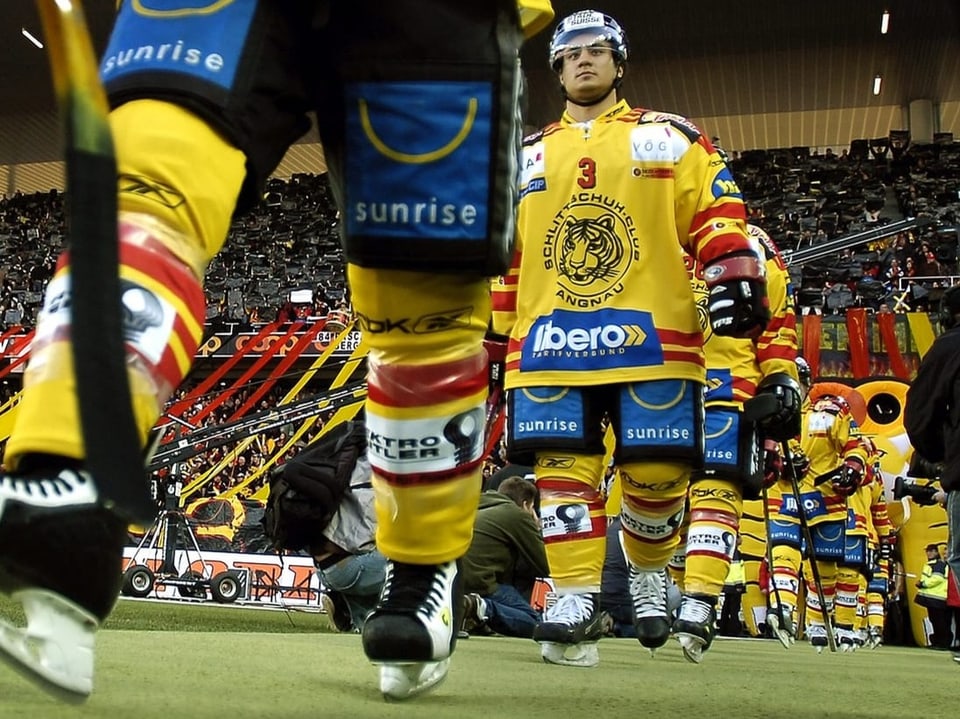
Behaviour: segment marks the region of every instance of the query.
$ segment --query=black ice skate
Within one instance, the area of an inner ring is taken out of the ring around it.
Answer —
[[[64,469],[58,473],[30,477],[0,476],[0,590],[21,603],[26,617],[26,627],[15,626],[0,618],[0,659],[59,698],[82,702],[92,690],[95,631],[112,610],[120,589],[123,546],[126,540],[127,523],[98,504],[98,493],[91,476],[85,472]]]
[[[568,594],[560,596],[557,600],[544,614],[543,621],[534,628],[533,639],[541,644],[541,657],[547,663],[570,666],[589,667],[596,666],[599,662],[597,643],[604,633],[604,619],[599,607],[599,598],[592,594]]]
[[[385,581],[378,605],[366,619],[362,632],[362,641],[365,653],[372,663],[380,665],[380,688],[385,698],[401,700],[420,694],[436,686],[446,678],[459,627],[462,623],[463,597],[462,583],[457,562],[450,562],[439,565],[417,565],[388,561]]]
[[[673,631],[682,649],[685,658],[694,663],[700,663],[704,652],[709,648],[716,633],[716,599],[705,595],[684,595],[678,615],[673,624]]]
[[[859,638],[855,629],[851,626],[846,626],[836,625],[835,630],[836,636],[838,641],[838,645],[841,652],[854,652],[862,643]]]
[[[642,571],[631,564],[629,571],[629,591],[631,595],[635,629],[640,643],[654,654],[656,650],[664,645],[669,638],[670,624],[667,606],[667,587],[666,570]]]
[[[818,653],[822,653],[824,648],[828,647],[829,643],[827,632],[827,628],[824,624],[816,623],[809,623],[806,627],[806,633],[811,645]]]

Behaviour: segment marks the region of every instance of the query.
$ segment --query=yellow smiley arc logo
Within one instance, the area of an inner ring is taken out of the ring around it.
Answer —
[[[358,100],[361,123],[364,133],[374,147],[383,155],[394,161],[405,164],[425,164],[435,162],[449,155],[459,147],[470,133],[477,114],[478,102],[477,98],[470,98],[467,107],[467,114],[459,131],[447,144],[433,151],[416,154],[402,152],[389,147],[376,133],[373,127],[366,101],[362,99]]]
[[[569,393],[570,389],[563,387],[556,387],[554,393],[547,397],[539,397],[533,394],[526,388],[521,388],[522,393],[526,398],[534,403],[540,404],[544,404],[561,400]],[[546,389],[542,387],[538,389]]]
[[[705,436],[706,439],[715,439],[720,437],[724,435],[732,427],[734,419],[730,416],[722,428],[716,432],[712,433],[706,433]]]
[[[166,19],[193,16],[212,15],[232,4],[235,0],[216,0],[208,5],[199,7],[183,7],[171,10],[163,9],[157,9],[146,7],[143,0],[132,0],[132,7],[137,14],[147,17],[160,18]]]
[[[668,409],[678,404],[684,396],[686,387],[686,381],[680,382],[678,394],[673,398],[662,404],[655,404],[644,401],[636,394],[636,385],[631,385],[629,389],[629,394],[635,403],[644,409],[655,410],[661,410]]]

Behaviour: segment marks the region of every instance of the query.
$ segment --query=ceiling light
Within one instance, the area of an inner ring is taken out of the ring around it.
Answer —
[[[881,24],[880,28],[881,34],[886,34],[889,29],[890,13],[888,10],[884,10],[881,17]]]
[[[25,28],[22,28],[21,31],[22,35],[39,49],[43,49],[44,46],[43,43]]]
[[[879,95],[881,92],[882,81],[882,77],[879,73],[874,77],[873,84],[873,95]]]

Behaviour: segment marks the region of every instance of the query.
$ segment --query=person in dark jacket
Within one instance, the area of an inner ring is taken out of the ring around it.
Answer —
[[[916,452],[929,463],[943,463],[939,482],[947,495],[948,537],[947,561],[951,581],[956,581],[960,574],[960,361],[960,285],[946,290],[941,300],[939,321],[943,330],[923,358],[916,377],[907,392],[904,419],[905,430]]]
[[[532,638],[534,628],[540,620],[539,613],[530,605],[528,589],[535,579],[548,577],[549,571],[544,544],[535,510],[537,495],[536,485],[521,477],[515,476],[504,480],[495,492],[486,492],[481,495],[471,545],[462,561],[466,595],[464,600],[466,607],[464,629],[480,633],[484,628],[502,635]]]

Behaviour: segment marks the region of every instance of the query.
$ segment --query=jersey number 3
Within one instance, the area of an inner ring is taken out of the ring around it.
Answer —
[[[596,187],[596,163],[592,158],[586,157],[580,159],[578,166],[581,172],[580,176],[577,180],[579,187],[586,189],[590,189]]]

